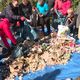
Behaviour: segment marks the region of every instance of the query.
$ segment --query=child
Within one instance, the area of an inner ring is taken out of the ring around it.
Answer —
[[[45,23],[47,28],[47,33],[49,36],[50,32],[50,20],[48,14],[49,9],[48,4],[43,1],[45,0],[38,0],[37,5],[37,9],[39,17],[39,22],[42,28],[42,30],[45,36],[44,25]]]
[[[69,8],[67,12],[67,17],[66,26],[67,24],[70,30],[70,33],[74,35],[73,36],[75,35],[76,25],[76,14],[74,14],[74,12],[72,8]]]

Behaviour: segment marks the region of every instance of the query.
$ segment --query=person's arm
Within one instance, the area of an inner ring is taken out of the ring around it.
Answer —
[[[47,3],[44,4],[45,8],[45,13],[42,15],[47,15],[49,12],[49,7]]]
[[[71,0],[69,0],[65,3],[67,4],[62,8],[63,12],[62,10],[63,14],[63,15],[67,15],[67,13],[68,9],[72,7],[72,4]]]
[[[0,13],[0,18],[5,18],[5,15],[1,14]]]
[[[57,9],[58,7],[58,0],[55,0],[53,9]]]
[[[31,16],[32,12],[32,6],[30,2],[29,3],[29,13]]]
[[[37,1],[36,8],[37,14],[40,14],[39,9],[39,3]]]
[[[22,10],[22,2],[19,6],[19,13],[22,17],[24,14]]]

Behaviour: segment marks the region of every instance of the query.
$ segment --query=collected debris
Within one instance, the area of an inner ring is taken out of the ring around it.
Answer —
[[[25,55],[23,56],[19,56],[15,58],[9,57],[11,58],[7,58],[9,59],[5,61],[6,65],[8,65],[8,69],[10,69],[8,73],[9,74],[5,80],[14,80],[15,75],[16,76],[19,76],[21,78],[22,76],[31,72],[36,72],[36,71],[44,69],[47,66],[51,66],[59,64],[62,64],[63,65],[67,63],[70,58],[72,53],[76,51],[80,52],[80,45],[76,45],[75,43],[75,39],[71,37],[63,35],[61,36],[57,36],[57,33],[55,32],[51,33],[51,34],[52,35],[44,37],[37,42],[26,41],[26,39],[23,44],[25,48],[27,46],[26,50],[27,49],[29,48],[29,52],[28,50],[29,53],[26,53],[26,57]]]
[[[19,57],[12,61],[10,62],[12,63],[8,63],[9,65],[11,74],[10,75],[10,79],[17,75],[20,76],[24,75],[25,73],[27,74],[32,71],[33,72],[44,69],[45,67],[49,65],[49,66],[52,65],[62,64],[66,64],[70,58],[72,51],[73,53],[76,49],[75,48],[75,40],[67,37],[65,36],[58,36],[57,38],[57,34],[54,32],[55,33],[51,33],[51,35],[43,38],[38,42],[37,42],[32,45],[31,46],[29,53],[26,57]],[[30,46],[31,42],[25,41],[24,45],[26,46]]]

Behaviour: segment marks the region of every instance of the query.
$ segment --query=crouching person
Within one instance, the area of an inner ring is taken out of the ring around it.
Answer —
[[[11,28],[16,37],[17,37],[17,35],[20,37],[22,37],[22,33],[23,25],[22,27],[23,23],[23,21],[26,19],[24,17],[20,15],[19,5],[18,0],[11,0],[13,1],[9,3],[2,12],[3,15],[5,15],[5,17],[9,19],[10,23],[14,25],[11,27]]]
[[[8,44],[7,38],[11,40],[11,41],[15,46],[17,43],[17,42],[15,38],[10,29],[10,23],[8,19],[6,18],[1,18],[0,21],[0,35],[3,42],[5,46],[6,48],[7,46],[8,52],[4,54],[3,53],[3,57],[6,57],[10,55],[11,53],[12,48],[9,43]]]

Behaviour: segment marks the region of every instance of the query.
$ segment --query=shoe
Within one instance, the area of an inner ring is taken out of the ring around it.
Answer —
[[[13,48],[9,48],[3,55],[2,53],[3,58],[6,58],[10,56],[13,50]]]
[[[33,40],[36,42],[37,42],[40,40],[38,39]]]

